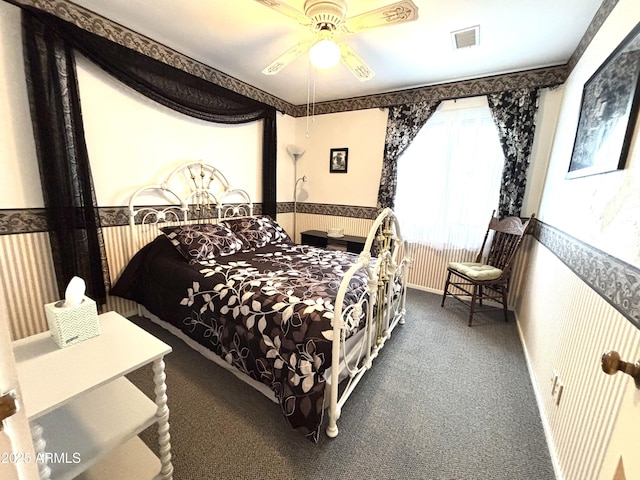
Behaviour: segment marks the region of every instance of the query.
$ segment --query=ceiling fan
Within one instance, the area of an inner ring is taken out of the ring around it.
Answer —
[[[329,68],[340,61],[361,81],[370,80],[376,73],[364,62],[350,46],[343,42],[334,42],[334,36],[347,35],[384,26],[395,25],[412,21],[418,18],[417,6],[410,0],[399,1],[352,17],[347,17],[347,0],[305,0],[303,13],[281,0],[254,0],[282,14],[294,19],[315,33],[315,39],[301,42],[293,46],[265,68],[262,73],[269,75],[276,74],[303,53],[309,52],[312,63],[319,68]]]

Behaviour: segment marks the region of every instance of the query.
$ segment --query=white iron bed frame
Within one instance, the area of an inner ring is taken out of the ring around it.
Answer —
[[[410,261],[397,219],[390,209],[384,209],[375,220],[368,234],[364,248],[358,259],[347,271],[339,287],[334,306],[333,335],[332,354],[331,367],[325,371],[325,398],[328,402],[329,418],[326,434],[333,439],[338,433],[337,423],[343,406],[390,336],[395,327],[405,322],[406,280]],[[136,223],[157,229],[159,223],[219,222],[226,219],[253,216],[254,206],[246,190],[232,188],[223,174],[214,166],[201,162],[190,162],[177,167],[163,183],[144,186],[133,193],[129,202],[129,224],[136,239]],[[185,335],[182,331],[147,311],[143,306],[138,305],[138,313],[165,328],[210,360],[231,371],[238,377],[275,401],[274,393],[265,385],[245,375],[207,349]],[[343,301],[351,279],[359,270],[364,270],[368,278],[367,289],[356,303],[348,305],[343,311]],[[361,322],[363,315],[366,319],[365,327],[358,334],[349,336]],[[172,205],[151,206],[147,202],[153,201],[172,202]],[[343,379],[347,382],[340,393],[339,384]],[[372,263],[372,247],[377,253]],[[400,292],[394,291],[394,285],[400,285]],[[375,300],[367,302],[367,297]]]

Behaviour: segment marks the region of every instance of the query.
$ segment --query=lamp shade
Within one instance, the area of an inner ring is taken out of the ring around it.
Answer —
[[[341,54],[340,49],[331,39],[323,39],[316,43],[311,49],[309,53],[311,62],[315,67],[322,69],[327,69],[333,67],[339,62]]]
[[[298,160],[305,152],[305,151],[306,150],[299,146],[292,144],[286,146],[286,148],[287,152],[291,155],[294,160]]]

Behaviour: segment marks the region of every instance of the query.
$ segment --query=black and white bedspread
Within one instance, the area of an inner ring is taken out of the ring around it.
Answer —
[[[137,253],[124,271],[111,293],[137,302],[162,319],[169,322],[243,372],[270,387],[274,392],[289,423],[313,440],[317,441],[323,417],[325,385],[324,372],[331,365],[332,321],[337,291],[344,274],[357,259],[357,255],[286,243],[265,246],[250,252],[241,252],[209,261],[191,264],[182,257],[165,236],[161,235]],[[367,277],[361,269],[351,282],[351,289],[345,298],[345,305],[365,294]]]

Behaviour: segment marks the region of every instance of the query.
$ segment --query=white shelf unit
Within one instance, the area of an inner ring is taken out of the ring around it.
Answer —
[[[101,335],[66,348],[58,348],[48,331],[16,341],[13,346],[23,398],[22,403],[31,424],[37,458],[49,460],[38,464],[41,480],[82,478],[88,480],[118,478],[136,480],[156,478],[171,479],[173,472],[171,461],[167,400],[163,357],[172,351],[170,347],[115,312],[109,312],[99,316]],[[155,399],[150,399],[123,376],[147,364],[153,364],[155,391]],[[160,459],[136,436],[156,422],[158,426]]]

